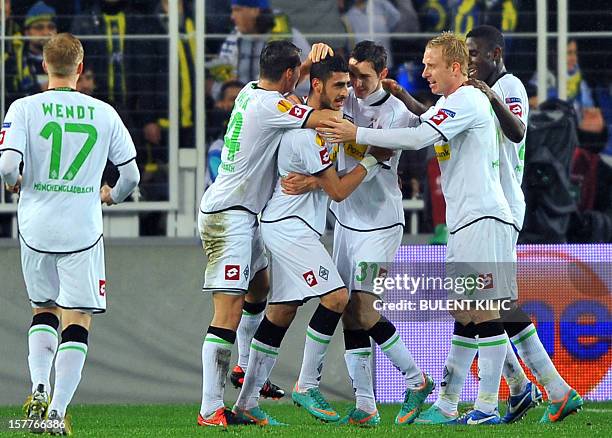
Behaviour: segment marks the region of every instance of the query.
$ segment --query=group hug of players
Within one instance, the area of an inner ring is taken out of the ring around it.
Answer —
[[[557,422],[580,409],[584,401],[557,372],[528,315],[517,304],[516,269],[516,244],[526,208],[521,187],[528,109],[526,90],[519,79],[506,71],[503,60],[504,42],[501,32],[490,26],[479,26],[467,34],[467,41],[447,31],[427,42],[423,58],[423,76],[439,99],[430,109],[417,101],[395,82],[386,79],[386,49],[368,40],[358,43],[347,62],[324,44],[315,44],[306,62],[300,63],[299,49],[287,41],[269,42],[260,55],[260,80],[247,84],[239,94],[227,130],[218,178],[202,197],[198,221],[203,245],[208,258],[203,290],[213,293],[214,314],[202,346],[203,390],[198,422],[202,427],[250,423],[273,426],[283,424],[258,407],[259,395],[277,398],[285,393],[269,381],[282,341],[300,305],[315,296],[320,301],[307,327],[301,371],[291,395],[294,402],[322,421],[373,427],[380,423],[373,390],[371,338],[406,379],[405,398],[395,419],[395,424],[497,424],[518,421],[543,398],[537,386],[527,378],[511,345],[547,392],[548,404],[541,423]],[[392,323],[374,309],[373,279],[385,274],[401,243],[404,221],[397,169],[401,149],[416,150],[433,145],[438,159],[450,233],[446,258],[448,276],[487,275],[491,281],[469,299],[512,300],[511,310],[479,310],[472,308],[451,312],[456,322],[437,402],[424,411],[423,403],[436,386],[431,377],[419,368]],[[340,319],[343,325],[346,363],[355,393],[355,407],[341,418],[321,394],[319,386],[327,348]],[[460,417],[457,410],[460,393],[477,352],[479,389],[473,409]],[[225,408],[223,397],[232,348],[237,339],[240,359],[230,378],[241,390],[233,409]],[[319,240],[325,229],[328,196],[335,221],[333,252],[331,257]],[[305,104],[289,98],[301,76],[309,74],[310,92]],[[502,374],[511,389],[504,418],[498,413],[498,392]]]

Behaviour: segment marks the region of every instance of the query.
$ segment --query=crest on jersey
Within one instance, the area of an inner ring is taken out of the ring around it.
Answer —
[[[430,122],[431,120],[434,124],[439,125],[443,122],[449,117],[454,118],[456,114],[456,113],[452,111],[447,109],[442,108],[440,109],[439,109],[438,113],[431,117]]]
[[[314,272],[311,270],[301,275],[305,278],[304,279],[309,286],[309,287],[313,287],[317,285],[318,283],[315,276]]]

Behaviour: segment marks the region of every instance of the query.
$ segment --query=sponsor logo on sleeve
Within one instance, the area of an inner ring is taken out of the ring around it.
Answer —
[[[303,118],[307,111],[305,108],[295,105],[289,111],[289,115],[290,115],[299,119]]]
[[[517,116],[521,118],[523,113],[522,106],[520,103],[513,103],[508,106],[511,112]]]
[[[507,97],[505,100],[505,101],[507,104],[516,103],[522,103],[521,99],[518,97]]]
[[[2,123],[2,128],[10,128],[11,126],[11,122],[6,122]]]
[[[318,146],[320,147],[324,147],[325,145],[325,140],[317,133],[315,137],[315,141]]]
[[[301,275],[305,278],[304,279],[309,286],[309,287],[313,287],[317,285],[318,283],[315,276],[314,272],[311,270]]]
[[[435,154],[438,161],[446,161],[450,159],[451,158],[450,145],[448,144],[443,144],[441,145],[434,145]]]
[[[99,295],[103,297],[105,297],[106,293],[106,281],[104,280],[99,280]]]
[[[287,100],[283,99],[277,103],[277,108],[280,112],[284,113],[289,111],[292,109],[293,105],[292,103]]]
[[[447,109],[441,108],[438,112],[438,113],[431,117],[430,121],[431,121],[438,126],[448,118],[454,118],[456,114],[456,113],[452,111]]]
[[[331,163],[331,160],[329,155],[329,151],[327,149],[323,149],[319,151],[320,158],[321,160],[321,164],[325,165]]]
[[[225,265],[224,269],[225,279],[226,280],[232,281],[236,281],[240,279],[240,265]]]

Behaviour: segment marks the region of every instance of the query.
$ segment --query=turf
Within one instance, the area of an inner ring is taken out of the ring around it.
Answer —
[[[192,436],[247,437],[251,436],[311,438],[317,436],[324,437],[347,436],[437,436],[441,437],[458,436],[466,438],[474,436],[525,437],[553,437],[612,436],[612,402],[606,403],[586,403],[583,411],[567,418],[561,423],[550,425],[536,424],[544,411],[542,407],[532,409],[524,420],[517,424],[496,426],[410,426],[398,427],[392,424],[398,407],[391,405],[380,405],[382,424],[374,429],[362,429],[346,426],[335,426],[318,422],[303,411],[287,403],[268,403],[261,406],[281,421],[289,423],[287,427],[263,428],[251,426],[232,428],[226,431],[210,428],[202,428],[195,425],[198,407],[194,405],[87,405],[73,406],[70,410],[73,420],[74,437],[188,437]],[[0,407],[0,437],[33,436],[28,433],[7,431],[8,419],[22,418],[20,407]],[[332,403],[342,413],[351,406],[347,403]]]

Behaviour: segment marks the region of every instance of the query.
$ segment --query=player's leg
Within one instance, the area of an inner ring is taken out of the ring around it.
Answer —
[[[471,322],[465,325],[455,320],[450,349],[445,362],[443,377],[437,399],[430,408],[422,412],[416,420],[414,424],[441,424],[453,422],[458,416],[458,405],[460,394],[478,349],[478,344],[475,325]]]
[[[516,306],[511,310],[503,314],[506,330],[520,357],[546,391],[550,402],[544,415],[540,421],[545,422],[553,422],[560,421],[568,415],[582,408],[583,401],[576,391],[569,386],[559,374],[539,338],[535,327],[530,318],[520,307]]]
[[[206,267],[203,291],[212,293],[214,314],[203,341],[202,350],[202,400],[198,417],[198,424],[202,426],[225,426],[234,423],[234,417],[229,409],[225,409],[223,397],[226,380],[230,365],[231,351],[236,339],[236,332],[241,318],[244,300],[244,296],[247,292],[251,259],[252,241],[257,226],[255,217],[245,212],[231,210],[214,214],[200,214],[198,220],[201,237],[208,260]]]
[[[320,382],[325,358],[329,345],[342,314],[348,302],[348,290],[343,287],[321,297],[320,303],[310,320],[306,331],[306,335],[303,360],[298,380],[292,393],[292,398],[294,402],[322,421],[336,422],[341,418],[324,398],[319,389]],[[338,284],[340,284],[339,275],[335,274]],[[331,271],[328,276],[332,275]]]
[[[59,279],[56,264],[56,256],[37,252],[30,249],[24,242],[20,241],[20,250],[22,270],[27,292],[32,306],[33,317],[28,334],[28,362],[32,386],[31,394],[27,398],[24,404],[24,412],[28,418],[34,421],[44,419],[46,415],[51,391],[50,375],[58,345],[59,309],[54,305],[59,293]],[[42,431],[39,427],[37,431]]]
[[[59,346],[55,363],[55,382],[52,400],[50,404],[48,419],[51,423],[55,420],[64,421],[65,427],[69,428],[66,412],[80,382],[88,350],[88,338],[91,321],[91,314],[81,310],[68,310],[64,309],[61,313],[62,327],[61,342]],[[51,427],[54,432],[62,432],[61,428]]]
[[[374,427],[380,423],[380,417],[376,404],[373,384],[372,347],[370,337],[353,316],[352,301],[349,301],[342,318],[344,332],[345,360],[354,391],[356,401],[355,406],[340,420],[340,424],[349,424],[366,427]]]
[[[88,352],[88,342],[92,313],[101,313],[106,311],[106,282],[103,239],[86,251],[65,255],[57,256],[57,267],[60,289],[56,302],[61,311],[62,334],[55,361],[55,381],[52,400],[49,407],[48,419],[52,424],[46,429],[54,434],[70,434],[71,427],[69,417],[66,412],[81,380],[82,372]]]
[[[260,389],[269,378],[276,362],[282,341],[295,316],[298,306],[294,304],[270,304],[268,309],[252,340],[249,361],[242,388],[233,410],[236,415],[246,420],[250,420],[262,426],[281,424],[258,407],[258,401],[260,394]]]
[[[350,312],[352,316],[366,333],[370,337],[378,344],[382,351],[396,368],[403,374],[406,384],[406,392],[404,402],[395,420],[397,424],[411,424],[419,414],[423,403],[427,397],[433,390],[435,385],[431,377],[423,373],[415,361],[406,345],[401,338],[395,326],[388,319],[377,312],[374,307],[374,302],[381,298],[370,293],[355,290],[351,296]]]

